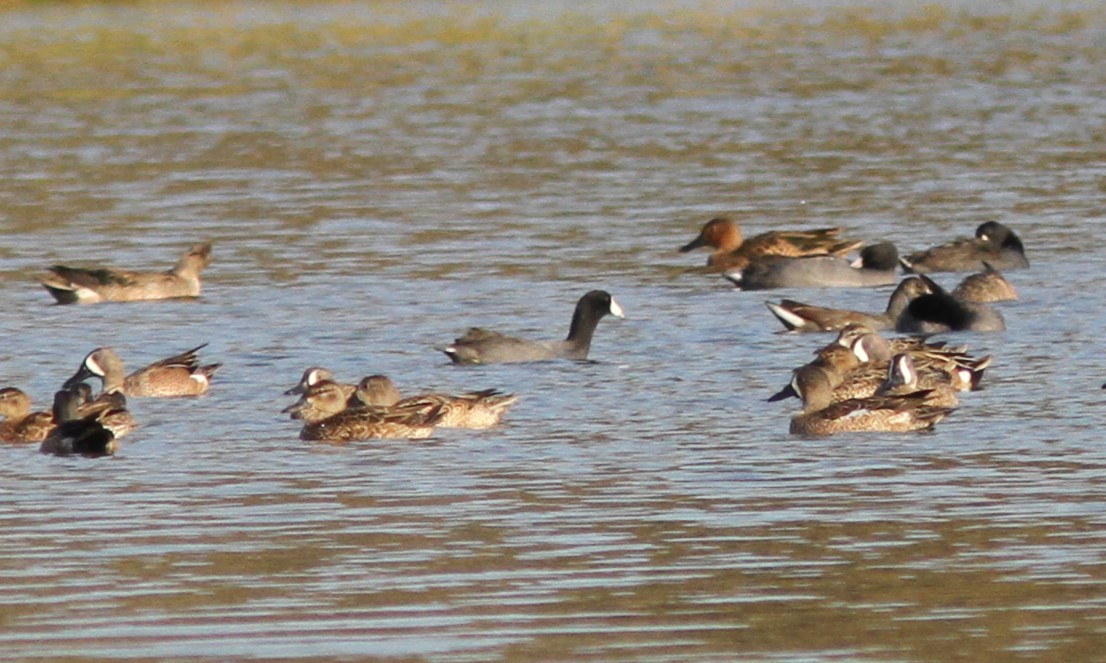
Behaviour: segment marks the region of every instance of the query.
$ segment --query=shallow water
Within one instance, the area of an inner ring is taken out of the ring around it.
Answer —
[[[1102,449],[1104,280],[1101,226],[1106,15],[1094,6],[1011,6],[967,13],[953,5],[882,9],[649,4],[581,11],[559,4],[200,4],[44,5],[6,11],[0,32],[0,264],[6,345],[0,355],[2,382],[26,388],[41,407],[91,348],[112,344],[132,367],[210,341],[203,358],[224,363],[211,394],[196,400],[133,400],[140,425],[111,460],[45,458],[25,446],[0,447],[0,646],[9,658],[329,657],[464,660],[1089,660],[1106,639],[1106,451]],[[1033,268],[1009,274],[1022,299],[1003,306],[1008,332],[955,339],[996,358],[981,390],[931,434],[793,439],[786,434],[792,406],[764,402],[825,337],[779,335],[763,300],[784,297],[880,310],[889,290],[741,293],[693,269],[706,255],[675,252],[715,212],[734,211],[748,231],[831,225],[911,251],[970,232],[985,218],[1007,222],[1025,238]],[[443,432],[428,442],[301,443],[282,394],[308,365],[327,365],[342,379],[387,372],[406,390],[498,388],[524,395],[500,429]],[[46,264],[99,262],[162,270],[199,238],[216,242],[202,299],[192,302],[55,307],[33,278]],[[476,323],[541,338],[563,336],[576,297],[597,286],[614,292],[630,319],[602,321],[588,362],[454,369],[435,349]]]

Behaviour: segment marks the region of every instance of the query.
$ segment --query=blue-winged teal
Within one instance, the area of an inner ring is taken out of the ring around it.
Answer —
[[[110,268],[78,268],[56,265],[48,269],[48,273],[41,279],[41,283],[60,304],[153,300],[199,296],[201,292],[200,273],[211,261],[211,243],[205,242],[193,246],[184,253],[174,268],[164,272],[140,272]]]
[[[910,276],[903,279],[890,296],[884,313],[871,313],[813,305],[786,299],[778,303],[766,302],[768,308],[789,332],[816,332],[837,331],[850,324],[864,324],[876,330],[885,330],[894,329],[895,323],[912,300],[929,292],[929,286],[918,276]]]
[[[410,406],[377,407],[364,405],[349,407],[341,389],[334,382],[322,381],[309,388],[296,404],[285,409],[295,419],[301,419],[306,422],[300,434],[301,439],[313,441],[334,441],[339,442],[369,439],[420,439],[429,437],[443,415],[440,407],[422,403]]]
[[[285,391],[283,395],[292,395],[303,394],[312,386],[320,382],[327,381],[334,382],[340,386],[345,393],[347,399],[352,397],[357,388],[356,385],[341,383],[337,383],[334,379],[333,373],[329,369],[322,367],[309,367],[304,372],[299,382],[294,386]]]
[[[30,442],[42,442],[54,427],[54,418],[51,412],[31,412],[31,401],[28,395],[17,387],[0,388],[0,416],[5,417],[0,423],[0,441],[23,443]]]
[[[740,290],[757,290],[781,288],[866,287],[895,284],[898,264],[898,253],[893,243],[883,242],[865,247],[860,253],[860,258],[852,263],[843,258],[827,256],[798,257],[794,258],[771,256],[756,258],[745,267],[728,270],[722,274]]]
[[[202,395],[208,391],[211,377],[222,364],[200,365],[197,353],[208,344],[205,343],[185,352],[159,361],[126,375],[122,361],[113,349],[107,347],[97,348],[86,356],[78,370],[64,385],[68,387],[91,377],[98,377],[102,383],[102,393],[120,392],[133,397],[169,397]]]
[[[901,263],[906,270],[918,273],[945,271],[973,271],[982,269],[985,262],[997,269],[1016,269],[1029,267],[1022,241],[1011,229],[1001,223],[990,221],[979,225],[973,238],[960,239],[903,257]]]
[[[1004,319],[1001,313],[986,304],[966,301],[954,296],[923,274],[919,276],[929,285],[930,292],[912,299],[896,320],[895,328],[898,332],[917,334],[932,334],[953,331],[968,331],[983,332],[1002,331],[1006,329]]]
[[[57,455],[80,455],[93,457],[113,454],[116,448],[116,437],[113,431],[100,420],[107,410],[98,410],[82,415],[79,411],[83,397],[76,388],[66,388],[55,393],[53,409],[53,418],[58,423],[42,442],[39,452]]]
[[[505,411],[519,399],[517,395],[504,393],[491,389],[454,395],[432,393],[403,398],[391,379],[381,374],[365,377],[358,385],[355,398],[363,404],[382,407],[409,406],[420,404],[440,407],[443,416],[437,425],[441,427],[480,429],[492,427],[499,423]]]
[[[748,239],[744,239],[738,224],[730,218],[718,217],[707,222],[695,239],[680,248],[681,253],[705,246],[716,249],[707,260],[707,267],[714,272],[743,268],[752,260],[758,257],[771,255],[789,257],[816,256],[822,255],[842,256],[860,247],[863,242],[839,239],[841,228],[830,228],[794,231],[771,231],[759,234]]]
[[[792,381],[792,389],[804,400],[803,412],[791,418],[790,433],[799,435],[819,436],[845,432],[877,431],[896,432],[931,428],[954,409],[929,403],[931,391],[923,390],[901,395],[881,395],[833,402],[833,377],[827,369],[809,365],[795,371]],[[890,371],[898,371],[898,365],[892,362]]]
[[[594,332],[601,318],[608,314],[621,318],[625,317],[623,310],[607,291],[593,290],[581,297],[575,308],[568,335],[565,340],[540,342],[505,335],[498,332],[473,327],[464,335],[442,350],[455,364],[474,364],[541,361],[560,358],[576,360],[583,360],[587,358]]]
[[[988,303],[1018,300],[1018,295],[1013,285],[997,270],[992,267],[990,263],[984,262],[984,271],[966,276],[952,292],[953,296],[969,302]]]
[[[985,371],[991,364],[993,356],[971,357],[963,346],[951,346],[943,342],[930,342],[920,337],[902,337],[887,339],[865,325],[853,324],[843,328],[833,344],[848,348],[856,355],[860,362],[885,366],[895,354],[908,353],[925,371],[934,370],[947,374],[951,384],[957,391],[974,390],[978,389]]]

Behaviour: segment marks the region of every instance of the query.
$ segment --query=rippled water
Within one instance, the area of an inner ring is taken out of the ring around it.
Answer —
[[[954,5],[766,9],[741,3],[576,8],[557,4],[128,4],[104,6],[52,4],[5,10],[0,35],[0,256],[3,382],[27,388],[41,407],[92,347],[112,344],[132,367],[208,341],[205,358],[226,363],[208,397],[132,402],[140,426],[112,460],[50,459],[22,446],[0,447],[0,647],[9,658],[391,656],[415,660],[1090,660],[1106,638],[1106,452],[1102,447],[1103,226],[1106,15],[1095,6],[1008,6],[966,12]],[[921,249],[996,218],[1019,230],[1034,267],[1010,274],[1023,299],[1003,307],[1009,331],[958,339],[997,357],[986,384],[932,434],[793,439],[786,434],[791,407],[763,402],[825,338],[780,335],[762,300],[783,296],[876,310],[888,291],[739,293],[691,268],[706,258],[674,251],[717,211],[734,211],[748,231],[840,224],[854,235]],[[524,395],[500,429],[442,432],[429,441],[309,445],[282,415],[283,393],[308,365],[327,365],[345,380],[387,372],[407,391],[498,387]],[[199,238],[217,246],[199,302],[53,307],[33,276],[53,262],[163,268]],[[576,297],[597,286],[614,292],[630,319],[601,322],[590,362],[453,369],[436,349],[474,323],[545,338],[563,336]]]

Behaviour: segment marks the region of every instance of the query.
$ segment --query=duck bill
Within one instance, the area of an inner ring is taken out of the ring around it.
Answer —
[[[706,239],[703,234],[701,234],[690,242],[679,248],[680,253],[686,253],[706,245]]]
[[[302,419],[302,411],[304,404],[300,402],[297,402],[285,408],[281,411],[282,413],[289,414],[291,419]]]
[[[788,385],[772,396],[767,399],[768,402],[776,402],[784,400],[788,398],[800,398],[800,395],[796,391],[790,382]]]
[[[302,383],[300,383],[282,393],[287,396],[295,395],[299,395],[305,393],[306,389],[304,387]]]
[[[67,390],[72,388],[90,378],[98,376],[93,373],[82,363],[82,364],[75,374],[63,383],[62,388]]]

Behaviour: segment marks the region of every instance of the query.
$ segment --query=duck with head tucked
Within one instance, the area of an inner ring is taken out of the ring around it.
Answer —
[[[984,269],[984,263],[1001,270],[1028,268],[1029,264],[1022,241],[1012,229],[998,222],[990,221],[979,225],[974,237],[957,240],[908,255],[901,259],[902,266],[909,272],[924,273],[946,271],[958,272]]]
[[[756,258],[744,267],[729,269],[722,276],[741,290],[758,290],[783,288],[872,287],[895,284],[898,264],[898,251],[891,242],[882,242],[864,247],[860,252],[860,257],[851,263],[843,258],[828,256],[791,257],[767,256]]]
[[[55,299],[58,304],[141,301],[189,297],[198,297],[201,292],[200,274],[211,262],[211,243],[205,242],[190,247],[172,269],[162,272],[141,272],[107,267],[91,268],[81,268],[58,265],[49,268],[47,274],[41,278],[41,283]]]
[[[680,252],[687,252],[705,246],[715,249],[706,262],[710,271],[718,272],[745,268],[753,259],[765,256],[800,257],[807,256],[842,256],[860,247],[863,242],[839,239],[841,228],[789,231],[770,231],[745,239],[738,224],[728,217],[716,217],[705,223],[697,237],[680,248]]]
[[[567,337],[559,341],[535,341],[506,335],[499,332],[478,328],[470,328],[465,335],[456,339],[442,350],[454,364],[476,364],[543,361],[557,359],[583,360],[587,359],[594,333],[600,320],[608,314],[620,318],[626,317],[623,310],[608,292],[601,290],[592,290],[581,297],[575,308]]]

